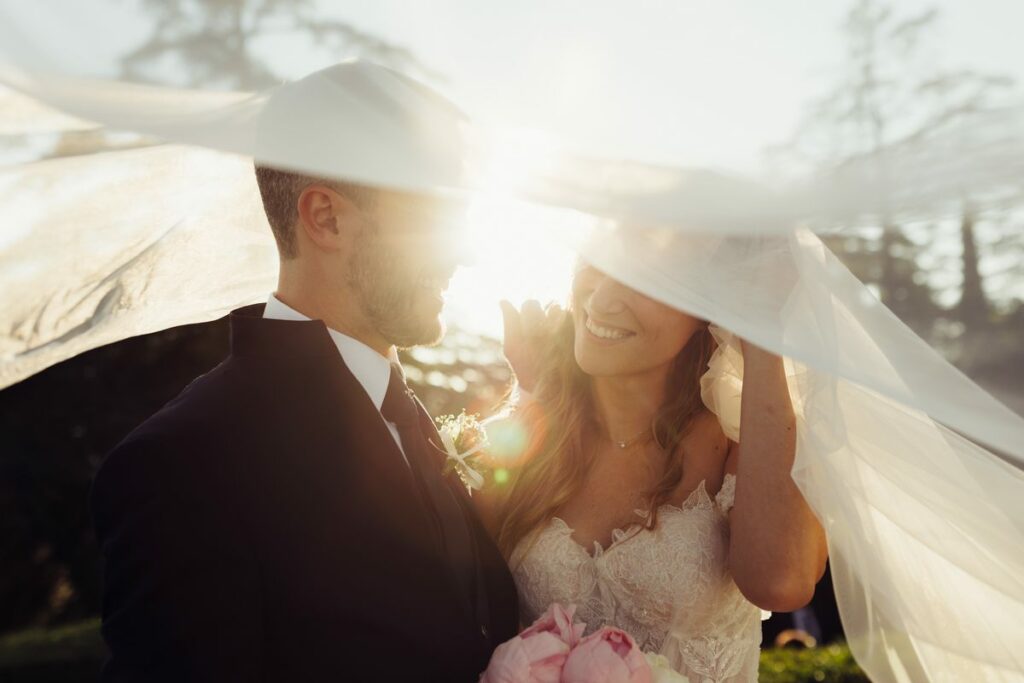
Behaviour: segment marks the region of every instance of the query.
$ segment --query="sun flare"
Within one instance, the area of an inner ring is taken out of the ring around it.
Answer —
[[[555,158],[555,146],[539,135],[517,134],[503,138],[493,149],[483,175],[483,189],[470,204],[468,211],[468,232],[469,248],[474,260],[471,266],[461,268],[453,279],[447,297],[447,319],[452,325],[476,332],[500,337],[502,328],[499,300],[506,299],[517,305],[528,299],[564,304],[569,292],[575,256],[565,238],[570,228],[585,219],[578,214],[526,202],[515,197],[532,181],[542,176]]]

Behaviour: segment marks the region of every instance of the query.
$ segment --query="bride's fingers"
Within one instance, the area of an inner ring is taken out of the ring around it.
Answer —
[[[502,312],[505,346],[514,345],[520,341],[523,335],[523,330],[522,319],[519,312],[512,303],[506,300],[502,300],[499,304]]]
[[[523,304],[521,313],[523,333],[527,336],[535,336],[543,333],[545,318],[544,312],[539,302],[535,300],[528,300]]]
[[[557,330],[565,315],[565,311],[557,303],[550,303],[545,310],[545,323],[546,329],[550,332]]]

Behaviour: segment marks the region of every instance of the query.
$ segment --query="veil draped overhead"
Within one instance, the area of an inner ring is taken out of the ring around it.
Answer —
[[[875,299],[812,232],[799,230],[785,236],[706,236],[624,225],[592,237],[582,248],[586,258],[604,272],[653,298],[714,322],[720,345],[702,382],[706,404],[717,414],[727,434],[738,440],[743,362],[736,334],[784,355],[791,397],[797,414],[798,446],[792,476],[827,532],[833,582],[846,635],[857,660],[874,681],[1019,681],[1024,677],[1024,658],[1018,646],[1024,633],[1024,473],[1021,469],[1024,421],[959,373]],[[944,425],[1005,449],[1005,461]]]
[[[842,184],[773,191],[726,174],[554,154],[515,175],[517,199],[566,217],[567,229],[553,238],[570,243],[593,265],[652,298],[716,323],[720,346],[705,381],[705,397],[729,434],[738,434],[742,360],[734,334],[784,356],[798,421],[798,451],[792,475],[827,531],[834,584],[846,635],[857,660],[874,681],[1024,681],[1024,421],[945,361],[856,279],[812,230],[837,212],[873,211],[857,172]],[[252,176],[252,158],[278,166],[381,186],[468,198],[489,191],[489,179],[512,162],[494,138],[471,128],[453,105],[393,71],[363,63],[331,68],[260,94],[204,92],[84,78],[46,69],[25,54],[0,65],[0,79],[23,107],[0,130],[89,130],[91,122],[144,135],[121,148],[0,168],[0,279],[6,298],[0,317],[0,386],[6,386],[86,349],[171,326],[213,319],[242,304],[257,301],[274,287],[276,254]],[[963,187],[974,178],[924,164],[920,170],[922,192],[891,198],[909,205],[923,201],[940,185]],[[1018,112],[1008,112],[1008,127],[1020,131]],[[996,183],[1020,183],[1010,172]]]

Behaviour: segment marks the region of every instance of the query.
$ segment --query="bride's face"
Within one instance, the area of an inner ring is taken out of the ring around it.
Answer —
[[[574,351],[577,363],[588,375],[610,377],[642,374],[668,367],[701,325],[702,321],[649,298],[609,277],[586,264],[576,275],[573,285],[573,312],[575,331]]]

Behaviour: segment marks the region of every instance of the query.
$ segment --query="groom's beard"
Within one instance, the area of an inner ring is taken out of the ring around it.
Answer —
[[[436,306],[424,301],[422,282],[424,275],[428,275],[423,267],[414,267],[393,248],[388,246],[380,237],[380,227],[374,224],[366,224],[357,238],[350,262],[350,284],[358,297],[370,325],[389,342],[399,348],[436,344],[443,337],[445,329]]]

